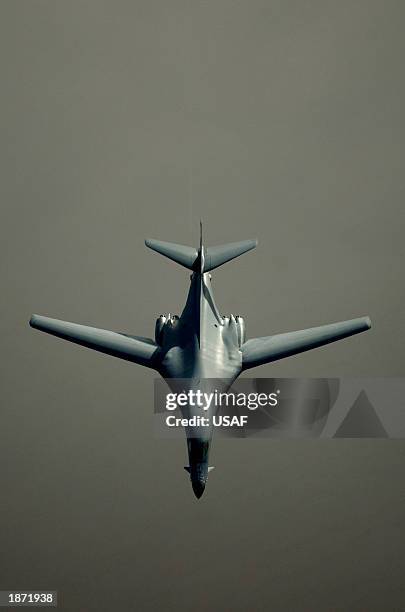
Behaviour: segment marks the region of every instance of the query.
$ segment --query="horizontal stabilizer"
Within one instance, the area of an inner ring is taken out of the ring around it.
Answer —
[[[194,265],[197,261],[198,253],[195,248],[178,244],[151,239],[146,239],[145,242],[146,246],[155,251],[189,269],[193,269]]]
[[[129,361],[152,368],[153,364],[152,358],[158,347],[153,341],[125,335],[123,334],[46,317],[38,315],[32,315],[30,322],[31,327],[77,344]]]
[[[294,355],[301,352],[307,351],[370,329],[371,323],[369,316],[355,319],[283,334],[252,339],[242,345],[242,368],[247,369]]]
[[[191,270],[197,270],[203,272],[208,272],[241,255],[257,246],[257,240],[249,240],[231,243],[223,245],[203,248],[204,258],[200,257],[200,250],[188,246],[151,239],[145,239],[146,246],[181,265]],[[203,265],[203,270],[199,267]]]
[[[207,247],[205,250],[205,259],[204,272],[208,272],[241,255],[253,249],[257,246],[257,240],[247,240],[245,241],[230,243],[221,246]]]

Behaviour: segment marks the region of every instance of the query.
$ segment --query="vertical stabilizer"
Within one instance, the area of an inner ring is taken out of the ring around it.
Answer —
[[[200,241],[199,254],[199,258],[200,262],[199,269],[200,274],[203,274],[205,269],[205,255],[203,243],[203,230],[202,221],[200,218]]]

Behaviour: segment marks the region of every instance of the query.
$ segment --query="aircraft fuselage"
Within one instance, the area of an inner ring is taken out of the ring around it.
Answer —
[[[156,368],[165,379],[173,391],[203,390],[205,392],[226,391],[242,370],[242,356],[240,348],[244,340],[244,325],[241,317],[221,317],[216,306],[211,287],[211,275],[207,273],[194,272],[191,277],[191,282],[186,304],[180,317],[162,316],[156,322],[156,342],[161,346],[156,355]],[[210,425],[203,427],[186,427],[190,479],[196,496],[200,497],[204,491],[209,469],[208,461],[213,429],[212,424],[216,409],[212,405],[203,415],[209,418]],[[182,415],[187,418],[201,415],[201,407],[188,404],[182,408]]]

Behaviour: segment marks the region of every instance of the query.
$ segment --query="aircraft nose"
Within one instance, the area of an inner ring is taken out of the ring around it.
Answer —
[[[196,496],[198,500],[202,495],[205,489],[205,484],[206,484],[203,480],[197,479],[193,479],[192,482],[192,486],[195,496]]]

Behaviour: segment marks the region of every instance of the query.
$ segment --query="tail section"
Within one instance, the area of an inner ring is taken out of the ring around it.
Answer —
[[[205,249],[205,259],[204,272],[208,272],[255,248],[258,244],[257,240],[245,240],[247,241],[236,242],[214,247],[209,247]]]
[[[188,269],[202,273],[211,271],[256,247],[257,245],[257,240],[249,240],[211,247],[204,247],[202,243],[202,225],[200,222],[200,245],[198,250],[195,248],[178,244],[149,239],[145,240],[146,246]]]
[[[198,252],[195,248],[178,244],[151,239],[146,239],[145,242],[146,246],[153,250],[183,266],[186,268],[193,270],[198,259]]]

